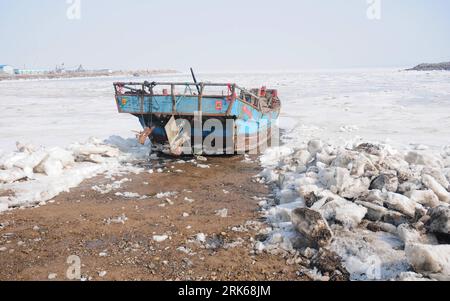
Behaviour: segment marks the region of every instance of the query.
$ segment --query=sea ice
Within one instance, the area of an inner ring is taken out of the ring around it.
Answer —
[[[4,203],[0,203],[0,213],[5,211],[8,210],[8,204]]]
[[[154,235],[153,238],[154,241],[158,242],[162,242],[168,239],[169,237],[166,235]]]
[[[115,195],[121,197],[133,199],[131,198],[140,198],[140,195],[138,193],[126,192],[118,192],[116,193],[115,194]]]
[[[425,186],[432,190],[438,197],[441,202],[450,203],[450,193],[431,176],[426,174],[422,178],[422,180]]]
[[[431,246],[438,244],[436,237],[427,231],[437,231],[444,234],[447,230],[447,213],[449,192],[446,188],[448,171],[444,169],[439,156],[432,154],[433,150],[424,150],[419,153],[408,152],[405,157],[404,152],[395,149],[389,145],[378,143],[366,143],[358,139],[339,145],[335,145],[316,140],[305,143],[299,138],[297,144],[290,143],[290,148],[283,147],[284,153],[274,149],[268,150],[261,158],[261,163],[264,169],[259,175],[266,184],[272,184],[278,205],[262,207],[264,214],[274,228],[264,246],[269,253],[279,253],[280,245],[286,241],[296,245],[298,237],[292,229],[301,225],[293,213],[308,207],[319,212],[329,222],[334,238],[330,248],[342,257],[345,266],[354,280],[397,279],[401,274],[410,270],[410,265],[406,259],[405,246],[421,243],[425,243]]]
[[[335,220],[341,223],[344,227],[348,228],[352,228],[358,226],[366,215],[367,211],[365,207],[358,205],[352,202],[346,200],[339,197],[336,197],[319,208],[319,210],[327,220]]]
[[[77,186],[83,181],[105,172],[109,174],[126,171],[131,172],[138,172],[140,169],[133,166],[129,166],[123,163],[135,159],[134,155],[135,149],[129,149],[129,152],[123,152],[114,146],[92,138],[86,144],[78,143],[71,145],[67,150],[57,147],[48,149],[42,148],[36,148],[17,143],[18,148],[15,152],[0,156],[0,182],[6,183],[0,189],[10,193],[0,197],[0,204],[4,207],[14,207],[23,205],[40,203],[50,200],[63,191],[67,191]],[[91,155],[99,156],[105,158],[97,163],[93,163]]]
[[[226,218],[228,215],[228,209],[224,208],[225,209],[221,209],[216,211],[216,215],[222,218]]]
[[[432,245],[416,244],[412,244],[406,247],[406,253],[408,258],[408,262],[413,266],[415,271],[422,274],[434,279],[444,281],[450,281],[450,245]]]
[[[415,213],[416,203],[407,197],[403,195],[395,193],[389,192],[387,194],[387,199],[386,197],[385,202],[390,209],[396,210],[410,217],[414,217]]]

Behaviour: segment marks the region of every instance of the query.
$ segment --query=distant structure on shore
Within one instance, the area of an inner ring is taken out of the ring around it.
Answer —
[[[63,74],[100,74],[98,73],[105,74],[112,74],[113,72],[111,69],[87,70],[81,65],[75,66],[77,67],[67,68],[65,67],[64,62],[62,65],[58,65],[53,69],[42,69],[20,68],[14,68],[13,66],[4,64],[0,64],[0,75],[6,76],[10,75],[27,76],[31,76]]]
[[[82,64],[72,67],[66,67],[64,63],[56,66],[54,69],[39,69],[15,68],[9,65],[0,65],[0,80],[23,79],[44,79],[61,78],[84,77],[113,76],[132,76],[136,77],[143,76],[150,76],[158,74],[171,74],[178,73],[178,71],[172,70],[120,70],[114,71],[111,69],[99,69],[93,70],[85,69]]]
[[[0,65],[0,73],[9,74],[14,74],[14,68],[12,66],[6,65]]]
[[[63,64],[59,66],[59,65],[55,67],[56,68],[48,73],[52,74],[57,73],[55,74],[75,73],[81,73],[79,74],[86,73],[102,73],[109,74],[107,73],[112,73],[114,72],[110,69],[86,70],[81,63],[79,66],[71,67],[65,67],[65,66],[64,62]]]
[[[14,74],[19,75],[42,75],[46,74],[50,72],[49,70],[41,69],[14,69]]]
[[[418,65],[416,67],[408,69],[405,70],[408,71],[450,71],[450,62],[442,62],[444,63],[430,64],[426,64],[426,63]]]

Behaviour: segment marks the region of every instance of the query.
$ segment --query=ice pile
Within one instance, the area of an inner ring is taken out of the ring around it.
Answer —
[[[266,214],[274,229],[265,242],[266,250],[281,249],[288,252],[310,248],[331,250],[339,255],[351,278],[356,280],[379,279],[410,279],[412,270],[417,273],[415,278],[450,279],[450,218],[450,148],[445,148],[440,154],[422,149],[399,151],[385,144],[373,143],[350,143],[340,146],[334,146],[318,140],[311,140],[293,148],[285,146],[270,149],[260,158],[264,169],[259,176],[261,182],[273,184],[275,194],[275,203],[263,206]]]
[[[49,201],[60,193],[79,185],[82,181],[102,173],[112,174],[127,171],[139,172],[140,171],[129,163],[136,160],[140,160],[148,156],[149,147],[141,145],[133,139],[125,139],[114,136],[103,142],[95,138],[91,138],[85,143],[75,143],[64,149],[59,147],[51,148],[38,147],[17,142],[17,151],[9,153],[0,153],[0,212],[12,207],[34,204]]]

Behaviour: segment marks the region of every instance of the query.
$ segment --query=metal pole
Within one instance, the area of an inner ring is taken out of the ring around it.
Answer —
[[[191,73],[195,84],[198,92],[200,94],[201,92],[198,84],[194,73],[193,68],[190,68]]]

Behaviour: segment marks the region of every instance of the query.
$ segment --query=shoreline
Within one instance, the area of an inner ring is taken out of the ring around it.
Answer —
[[[180,72],[176,70],[139,70],[137,71],[124,71],[102,72],[88,72],[72,73],[50,74],[23,75],[8,75],[0,74],[0,82],[5,81],[37,80],[67,79],[89,78],[108,77],[116,77],[121,76],[136,77],[149,76],[171,74],[179,74]]]

